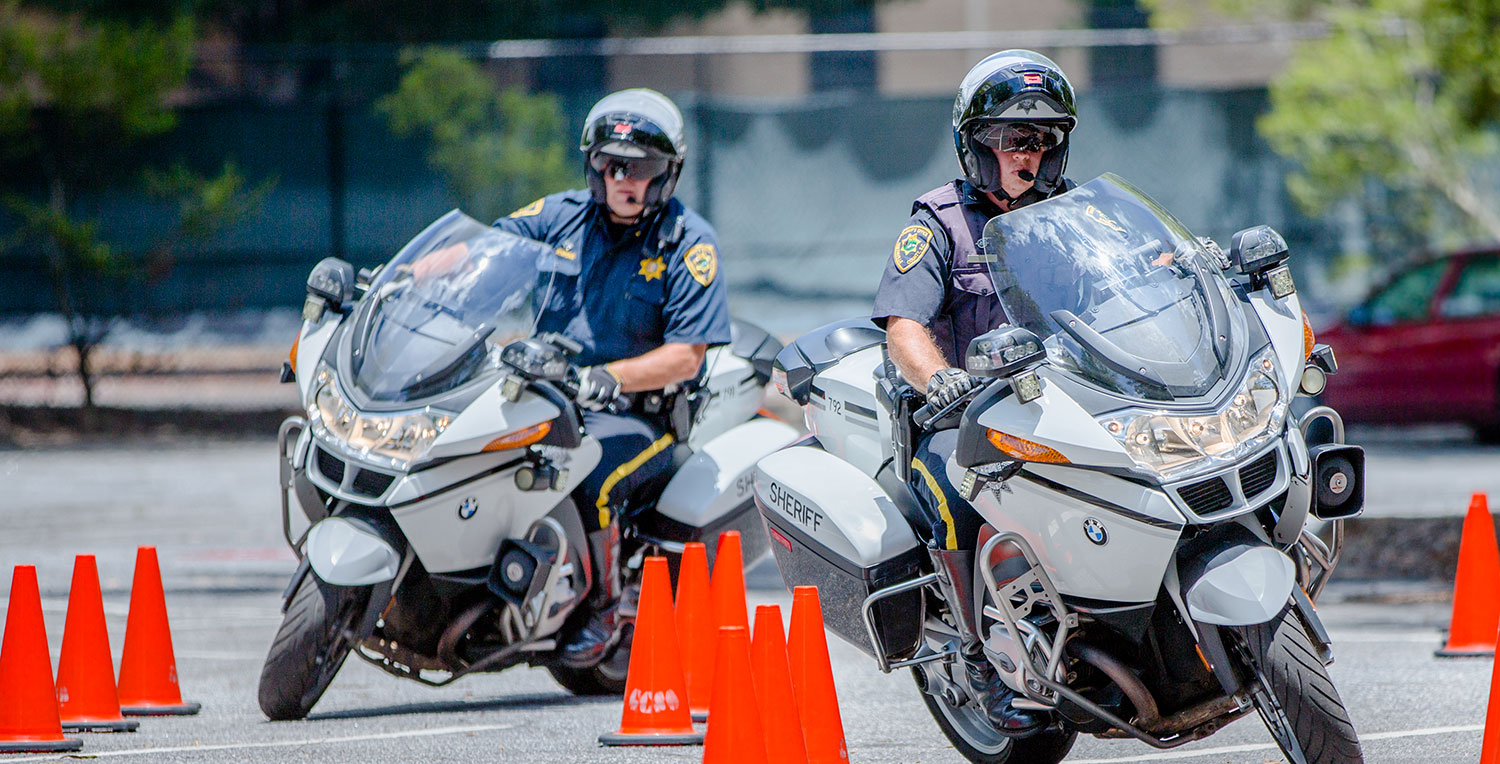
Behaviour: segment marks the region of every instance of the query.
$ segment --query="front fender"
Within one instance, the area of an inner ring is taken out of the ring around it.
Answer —
[[[1277,617],[1287,605],[1296,583],[1295,563],[1285,555],[1270,546],[1258,545],[1234,545],[1220,552],[1207,561],[1201,574],[1193,582],[1186,582],[1185,602],[1193,619],[1198,622],[1217,625],[1238,626],[1265,623]]]
[[[401,553],[372,526],[354,519],[343,517],[330,517],[317,523],[309,530],[306,545],[306,556],[312,569],[322,581],[339,586],[365,586],[394,580],[400,568]]]

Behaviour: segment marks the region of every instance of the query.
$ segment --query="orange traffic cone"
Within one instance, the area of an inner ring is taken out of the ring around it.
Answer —
[[[0,752],[46,752],[77,751],[83,746],[80,740],[63,737],[55,694],[50,657],[35,566],[19,565],[14,568],[3,640],[0,644]]]
[[[61,653],[58,665],[56,692],[63,729],[73,731],[101,731],[134,732],[140,722],[123,719],[115,682],[115,677],[95,558],[91,555],[76,555]]]
[[[688,707],[672,607],[670,576],[666,557],[648,557],[645,561],[639,607],[630,655],[621,724],[617,731],[601,734],[598,740],[603,745],[697,745],[703,741],[703,734],[694,731]]]
[[[705,545],[699,541],[686,544],[682,554],[678,577],[675,611],[678,644],[682,651],[684,676],[691,715],[694,721],[704,721],[707,717],[712,691],[716,628],[710,592],[709,573]]]
[[[191,715],[199,712],[202,704],[182,701],[156,549],[144,546],[138,548],[118,684],[118,694],[123,714],[139,716]]]
[[[788,650],[794,692],[804,731],[809,764],[845,764],[849,761],[827,645],[817,588],[813,586],[797,586],[794,590],[790,637]]]
[[[1455,583],[1452,615],[1447,643],[1434,654],[1441,657],[1493,655],[1496,648],[1497,630],[1500,626],[1500,547],[1497,543],[1493,519],[1488,509],[1486,494],[1474,493],[1463,526]]]
[[[771,760],[767,754],[765,733],[763,729],[751,667],[749,634],[744,626],[724,626],[719,629],[718,648],[716,652],[714,688],[704,752],[703,764],[768,764]]]
[[[713,603],[716,627],[739,626],[749,629],[740,535],[738,531],[727,531],[720,534],[716,551],[711,582],[711,595]]]
[[[1500,660],[1496,660],[1493,666],[1486,722],[1482,740],[1480,764],[1500,764]],[[1500,638],[1499,632],[1496,638]]]
[[[793,690],[781,612],[778,605],[759,605],[756,610],[754,631],[751,645],[753,673],[758,704],[766,738],[766,749],[770,760],[782,764],[807,764],[808,760],[802,728]]]

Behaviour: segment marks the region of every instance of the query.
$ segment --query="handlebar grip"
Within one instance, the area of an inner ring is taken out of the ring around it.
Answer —
[[[925,404],[914,412],[912,416],[913,422],[919,429],[926,430],[937,412],[933,411],[930,404]]]

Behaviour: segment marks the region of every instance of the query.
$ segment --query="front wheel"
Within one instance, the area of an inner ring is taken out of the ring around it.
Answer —
[[[338,587],[321,581],[310,570],[298,585],[267,655],[260,677],[258,699],[261,710],[272,721],[304,719],[330,684],[356,642],[352,630],[364,614],[372,587]]]
[[[1063,731],[1048,729],[1023,738],[1010,738],[1000,734],[990,723],[983,710],[971,702],[955,707],[925,690],[920,667],[914,667],[912,671],[927,709],[945,736],[963,757],[976,764],[1055,764],[1063,760],[1070,750],[1076,737],[1076,731]]]
[[[1289,609],[1280,618],[1264,624],[1232,628],[1246,674],[1254,677],[1253,700],[1272,737],[1292,764],[1362,764],[1363,757],[1354,727],[1322,661],[1317,656],[1295,611]]]

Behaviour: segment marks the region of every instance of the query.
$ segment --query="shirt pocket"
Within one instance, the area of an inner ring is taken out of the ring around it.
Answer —
[[[664,307],[667,300],[665,279],[656,279],[649,281],[639,278],[633,278],[627,284],[623,310],[624,330],[635,337],[638,341],[655,346],[660,344],[664,335],[665,325]]]
[[[984,269],[977,269],[968,268],[960,270],[955,269],[952,274],[953,286],[958,290],[972,296],[985,297],[994,295],[995,291],[988,271]]]

